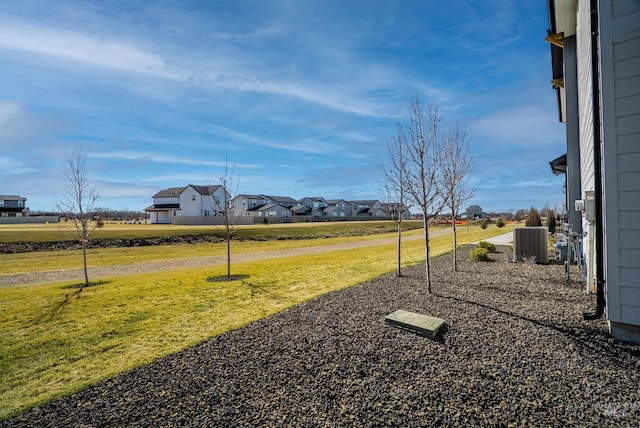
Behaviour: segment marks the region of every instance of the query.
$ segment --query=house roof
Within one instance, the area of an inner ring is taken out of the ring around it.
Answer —
[[[159,198],[176,197],[180,195],[187,187],[191,187],[195,190],[202,195],[209,195],[213,194],[216,190],[222,187],[221,185],[203,185],[205,186],[197,185],[190,184],[183,187],[173,187],[162,190],[151,197],[154,198]]]
[[[15,195],[0,195],[0,199],[5,200],[19,200],[26,201],[26,197],[22,197]]]
[[[322,197],[306,197],[302,199],[307,199],[313,202],[328,202]]]
[[[178,204],[154,204],[144,209],[144,211],[163,211],[176,210],[180,210],[180,205]]]
[[[326,208],[323,210],[325,213],[337,212],[339,211],[347,213],[348,212],[344,209],[340,207],[335,206],[331,206]]]
[[[549,162],[551,170],[554,175],[558,175],[566,173],[567,165],[567,159],[566,154],[563,155]]]
[[[278,207],[283,210],[290,210],[290,209],[279,204],[275,203],[270,203],[272,204],[267,204],[257,208],[257,211],[265,211],[274,208]]]
[[[221,185],[207,185],[203,186],[197,185],[191,185],[191,184],[186,187],[191,187],[195,189],[196,191],[202,195],[209,195],[213,194],[216,190],[222,187]]]
[[[186,187],[187,186],[183,187],[175,187],[164,189],[152,196],[154,198],[159,198],[174,197],[179,196]]]
[[[311,208],[305,205],[297,205],[293,207],[292,206],[291,210],[296,213],[302,213],[307,212],[311,210]]]
[[[277,196],[265,195],[267,199],[268,198],[279,203],[292,203],[297,204],[297,200],[287,196]]]

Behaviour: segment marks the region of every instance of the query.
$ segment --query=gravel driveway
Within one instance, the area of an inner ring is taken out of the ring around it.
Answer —
[[[619,342],[607,336],[605,321],[582,321],[582,312],[594,309],[594,299],[584,295],[582,284],[575,277],[568,283],[562,265],[508,264],[505,247],[492,264],[467,262],[468,249],[460,252],[460,273],[450,274],[450,255],[434,259],[434,295],[424,294],[423,265],[408,269],[405,279],[387,275],[360,285],[322,296],[274,316],[220,336],[4,422],[0,426],[78,427],[171,426],[251,426],[519,426],[636,426],[640,424],[639,347]],[[384,316],[400,308],[445,318],[448,327],[440,341],[434,341],[385,325]]]

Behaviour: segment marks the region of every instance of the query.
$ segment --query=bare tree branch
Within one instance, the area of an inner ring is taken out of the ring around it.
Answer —
[[[62,197],[56,204],[58,211],[62,213],[67,220],[71,221],[75,229],[75,233],[81,244],[83,249],[83,261],[85,282],[83,287],[89,286],[89,281],[87,267],[87,256],[86,251],[90,234],[97,228],[97,223],[91,225],[92,213],[99,196],[95,187],[89,180],[87,176],[86,160],[88,152],[84,150],[80,144],[77,144],[71,154],[66,154],[67,168],[65,174],[65,180]],[[83,289],[81,288],[78,293]]]
[[[442,151],[442,159],[440,171],[440,179],[443,189],[443,198],[446,205],[451,211],[451,215],[453,232],[453,269],[457,272],[457,235],[456,220],[464,203],[471,199],[477,191],[470,181],[470,178],[474,168],[473,160],[468,153],[468,143],[466,140],[466,131],[458,126],[451,128],[444,132],[441,145]]]
[[[386,203],[388,212],[392,218],[396,221],[398,226],[397,235],[397,277],[402,276],[401,265],[402,229],[402,223],[403,217],[408,210],[409,195],[408,194],[408,164],[406,136],[401,125],[397,122],[397,133],[396,138],[390,141],[387,145],[387,155],[385,159],[379,161],[379,169],[382,174],[382,184],[383,199]]]
[[[427,292],[431,294],[431,272],[429,235],[428,226],[432,218],[439,214],[443,206],[442,195],[438,179],[441,157],[441,149],[437,135],[439,119],[437,106],[430,105],[426,115],[422,110],[417,95],[410,105],[410,123],[406,130],[406,150],[410,160],[408,170],[408,192],[413,202],[420,207],[423,215],[423,222],[425,242],[425,261]]]

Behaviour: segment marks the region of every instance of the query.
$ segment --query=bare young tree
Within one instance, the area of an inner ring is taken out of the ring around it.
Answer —
[[[402,277],[401,262],[402,236],[402,225],[403,217],[408,210],[408,166],[406,134],[399,123],[397,123],[397,136],[387,144],[387,149],[386,158],[379,161],[379,169],[382,175],[382,182],[381,182],[383,197],[386,200],[388,213],[397,223],[397,262],[396,277]]]
[[[470,177],[474,167],[473,161],[468,152],[468,144],[466,140],[466,132],[458,126],[445,131],[441,143],[441,155],[440,181],[443,191],[443,197],[445,204],[451,211],[453,238],[453,269],[457,272],[457,235],[456,220],[463,205],[475,195],[476,190],[470,181]]]
[[[78,294],[85,287],[89,286],[89,281],[87,267],[87,245],[89,241],[89,236],[97,226],[97,223],[93,224],[91,222],[95,204],[99,196],[94,185],[90,182],[87,176],[87,169],[86,165],[87,153],[80,144],[77,144],[71,154],[66,154],[66,167],[64,188],[62,197],[57,203],[57,210],[62,213],[66,219],[72,222],[75,234],[78,238],[82,246],[83,252],[84,285],[79,289]]]
[[[425,264],[427,292],[431,294],[431,270],[429,232],[428,227],[431,219],[439,214],[443,206],[438,177],[440,168],[441,156],[437,132],[439,121],[437,106],[431,105],[426,113],[424,113],[417,97],[410,104],[410,123],[406,130],[406,143],[409,162],[407,171],[409,195],[413,202],[420,207],[423,217],[423,223],[425,243]]]
[[[230,168],[226,160],[223,172],[219,179],[219,180],[223,188],[224,196],[220,212],[223,216],[225,237],[227,249],[227,280],[231,280],[231,240],[234,231],[231,218],[232,214],[232,209],[231,202],[233,198],[237,193],[239,183],[235,183],[235,187],[234,196],[233,196],[228,192],[234,185],[233,181],[235,172],[235,165]]]

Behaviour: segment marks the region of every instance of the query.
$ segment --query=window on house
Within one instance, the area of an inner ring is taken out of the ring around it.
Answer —
[[[173,216],[176,216],[176,211],[173,211]]]
[[[0,207],[4,207],[4,200],[0,200]]]
[[[210,212],[209,210],[205,210],[204,212],[204,216],[210,216]]]
[[[23,207],[23,201],[19,200],[21,201],[18,201],[18,207]]]
[[[192,195],[192,201],[196,201],[196,195]]]

